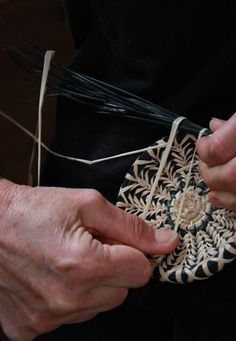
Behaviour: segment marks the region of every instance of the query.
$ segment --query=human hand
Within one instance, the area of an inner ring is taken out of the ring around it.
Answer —
[[[178,240],[177,234],[170,230],[155,231],[136,216],[131,215],[117,208],[104,199],[100,194],[92,190],[18,186],[6,180],[1,179],[0,184],[0,297],[0,322],[5,333],[13,340],[31,340],[40,334],[50,331],[63,324],[80,322],[91,318],[100,312],[114,308],[123,302],[126,297],[129,287],[137,287],[145,285],[151,275],[151,266],[144,254],[161,254],[168,253],[177,246]],[[104,244],[93,235],[99,235],[108,241],[117,241]]]
[[[227,121],[215,119],[210,121],[210,128],[213,133],[210,137],[203,137],[197,141],[197,151],[202,161],[200,164],[200,172],[206,184],[211,190],[208,194],[209,199],[212,204],[217,207],[222,207],[234,210],[236,210],[236,145],[235,141],[236,133],[236,113]]]

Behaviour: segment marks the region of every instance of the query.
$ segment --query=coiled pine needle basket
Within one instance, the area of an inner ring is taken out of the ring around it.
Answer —
[[[196,137],[192,135],[179,133],[175,138],[167,161],[152,199],[145,220],[150,225],[154,228],[166,228],[178,230],[180,241],[178,247],[172,252],[165,256],[152,256],[150,260],[156,269],[155,274],[159,280],[175,283],[188,283],[193,281],[206,279],[222,269],[228,263],[235,259],[236,253],[236,248],[233,241],[233,237],[236,226],[236,213],[227,209],[213,207],[207,199],[207,188],[198,172],[198,157],[195,152]],[[142,217],[149,196],[160,164],[164,149],[162,139],[155,144],[156,148],[143,153],[133,164],[120,189],[118,198],[117,206],[131,213]],[[192,162],[193,165],[189,174],[189,166]]]

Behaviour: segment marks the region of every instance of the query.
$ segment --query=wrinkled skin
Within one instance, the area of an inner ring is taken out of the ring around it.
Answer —
[[[236,114],[235,114],[227,121],[215,119],[211,120],[210,127],[213,133],[210,137],[202,137],[197,143],[197,151],[202,161],[200,165],[200,171],[206,184],[212,190],[208,195],[209,199],[214,206],[219,207],[223,207],[236,210]]]
[[[87,190],[39,187],[34,188],[16,185],[1,178],[0,183],[0,290],[0,322],[5,333],[13,340],[31,340],[40,334],[50,331],[63,324],[74,323],[90,319],[100,312],[109,310],[121,304],[127,296],[128,288],[142,286],[146,284],[151,275],[151,267],[145,254],[161,254],[168,253],[178,245],[178,235],[172,231],[164,230],[155,231],[140,219],[117,208],[108,202],[97,192],[93,190]]]

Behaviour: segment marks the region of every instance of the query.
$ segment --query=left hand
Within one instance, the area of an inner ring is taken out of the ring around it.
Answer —
[[[200,164],[200,172],[206,184],[211,190],[208,194],[208,198],[213,205],[217,207],[222,207],[234,210],[236,210],[236,113],[228,120],[226,121],[215,119],[210,120],[210,128],[213,133],[211,136],[200,138],[197,142],[197,151],[202,162]]]

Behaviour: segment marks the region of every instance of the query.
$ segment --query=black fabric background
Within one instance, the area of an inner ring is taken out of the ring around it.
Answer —
[[[65,2],[72,31],[78,51],[72,63],[74,69],[111,83],[144,97],[177,113],[181,114],[206,127],[211,117],[227,118],[235,111],[236,105],[235,87],[236,73],[236,43],[235,38],[236,28],[235,15],[236,5],[235,1],[216,2],[186,1],[94,0],[86,1],[73,0]],[[222,271],[208,280],[187,285],[173,285],[152,280],[146,287],[130,291],[129,296],[124,305],[111,312],[101,314],[91,321],[74,326],[61,328],[50,334],[39,339],[58,340],[62,339],[77,340],[235,340],[235,316],[229,312],[236,310],[236,301],[234,295],[236,286],[235,261]],[[89,159],[94,159],[147,146],[170,132],[160,126],[123,118],[102,116],[65,99],[59,97],[57,129],[52,145],[52,149],[64,154]],[[79,164],[49,156],[44,168],[44,185],[96,188],[114,204],[120,186],[128,169],[136,157],[131,157],[90,166]]]

